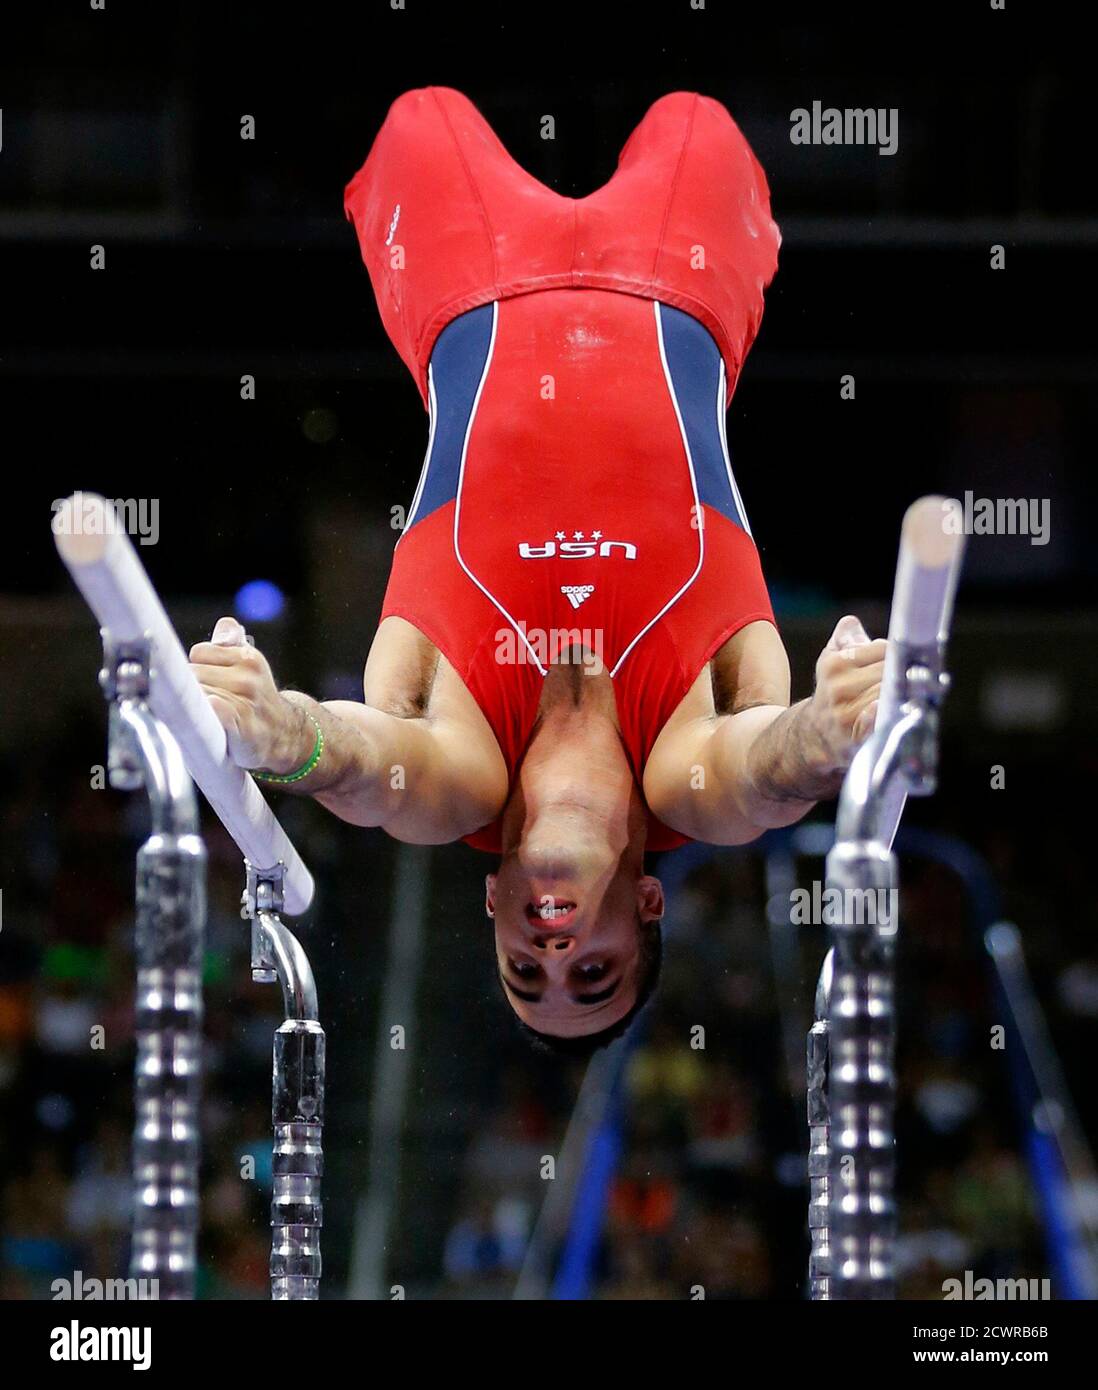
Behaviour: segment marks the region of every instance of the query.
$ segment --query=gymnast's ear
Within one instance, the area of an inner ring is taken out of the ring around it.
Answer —
[[[497,879],[495,874],[487,874],[485,878],[485,908],[488,918],[494,918],[495,914],[495,896]]]
[[[663,917],[665,909],[663,889],[659,880],[652,875],[642,875],[637,882],[637,903],[640,922],[656,921]]]

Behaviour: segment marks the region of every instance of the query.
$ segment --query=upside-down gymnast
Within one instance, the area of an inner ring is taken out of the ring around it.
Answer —
[[[472,102],[448,87],[408,91],[396,101],[345,198],[388,335],[413,374],[429,413],[429,443],[364,671],[364,704],[278,690],[267,662],[226,617],[190,659],[227,733],[231,756],[267,784],[312,797],[343,820],[416,844],[464,841],[499,857],[485,884],[501,987],[522,1025],[555,1051],[585,1053],[621,1034],[652,991],[659,969],[663,888],[645,869],[645,854],[697,839],[730,846],[799,820],[817,801],[836,795],[855,749],[872,728],[886,647],[846,615],[816,662],[814,694],[790,707],[790,672],[725,444],[725,409],[760,321],[780,242],[764,173],[728,111],[714,99],[680,91],[656,100],[628,141],[608,184],[580,200],[558,195],[516,165]]]

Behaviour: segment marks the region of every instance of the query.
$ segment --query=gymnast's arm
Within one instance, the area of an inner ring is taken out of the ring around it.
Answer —
[[[857,618],[846,616],[839,622],[817,663],[814,695],[791,706],[789,662],[777,630],[768,622],[751,623],[726,643],[713,667],[703,674],[657,739],[644,773],[644,793],[653,812],[672,829],[712,844],[746,844],[768,829],[792,824],[803,817],[817,802],[837,795],[855,750],[873,728],[886,648],[885,640],[870,642]]]
[[[312,797],[340,818],[354,825],[383,828],[395,838],[411,843],[448,843],[483,826],[496,816],[506,796],[507,772],[489,729],[490,749],[467,723],[467,711],[443,688],[420,717],[399,717],[369,703],[341,700],[319,702],[302,692],[278,690],[266,659],[255,647],[232,644],[231,619],[220,619],[211,642],[195,644],[190,653],[191,666],[226,732],[231,756],[241,766],[287,775],[306,764],[316,745],[315,719],[325,738],[319,765],[299,781],[280,785],[280,790]],[[382,630],[373,646],[363,683],[368,700],[383,672],[408,654]]]

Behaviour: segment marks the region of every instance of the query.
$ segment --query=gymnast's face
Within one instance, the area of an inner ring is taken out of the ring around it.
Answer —
[[[580,849],[573,854],[558,846],[548,855],[532,855],[521,848],[504,856],[498,872],[486,878],[486,909],[495,926],[497,964],[507,998],[521,1021],[541,1033],[569,1038],[599,1032],[618,1022],[635,1004],[640,981],[640,924],[663,916],[663,893],[658,880],[620,863],[605,871]]]

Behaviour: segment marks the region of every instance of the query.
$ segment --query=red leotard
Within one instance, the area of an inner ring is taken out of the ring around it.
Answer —
[[[425,88],[398,98],[346,196],[386,329],[415,378],[431,415],[427,457],[393,565],[382,613],[409,620],[447,657],[490,722],[513,780],[530,737],[547,668],[575,639],[598,653],[612,677],[624,747],[638,781],[657,736],[706,663],[729,637],[750,621],[774,620],[757,555],[728,459],[723,417],[739,370],[758,328],[780,241],[762,170],[726,109],[708,97],[676,92],[655,102],[626,144],[611,181],[584,199],[559,196],[516,165],[468,98],[448,88]],[[670,849],[686,840],[650,815],[648,849]],[[468,838],[468,842],[499,852],[499,820]]]

